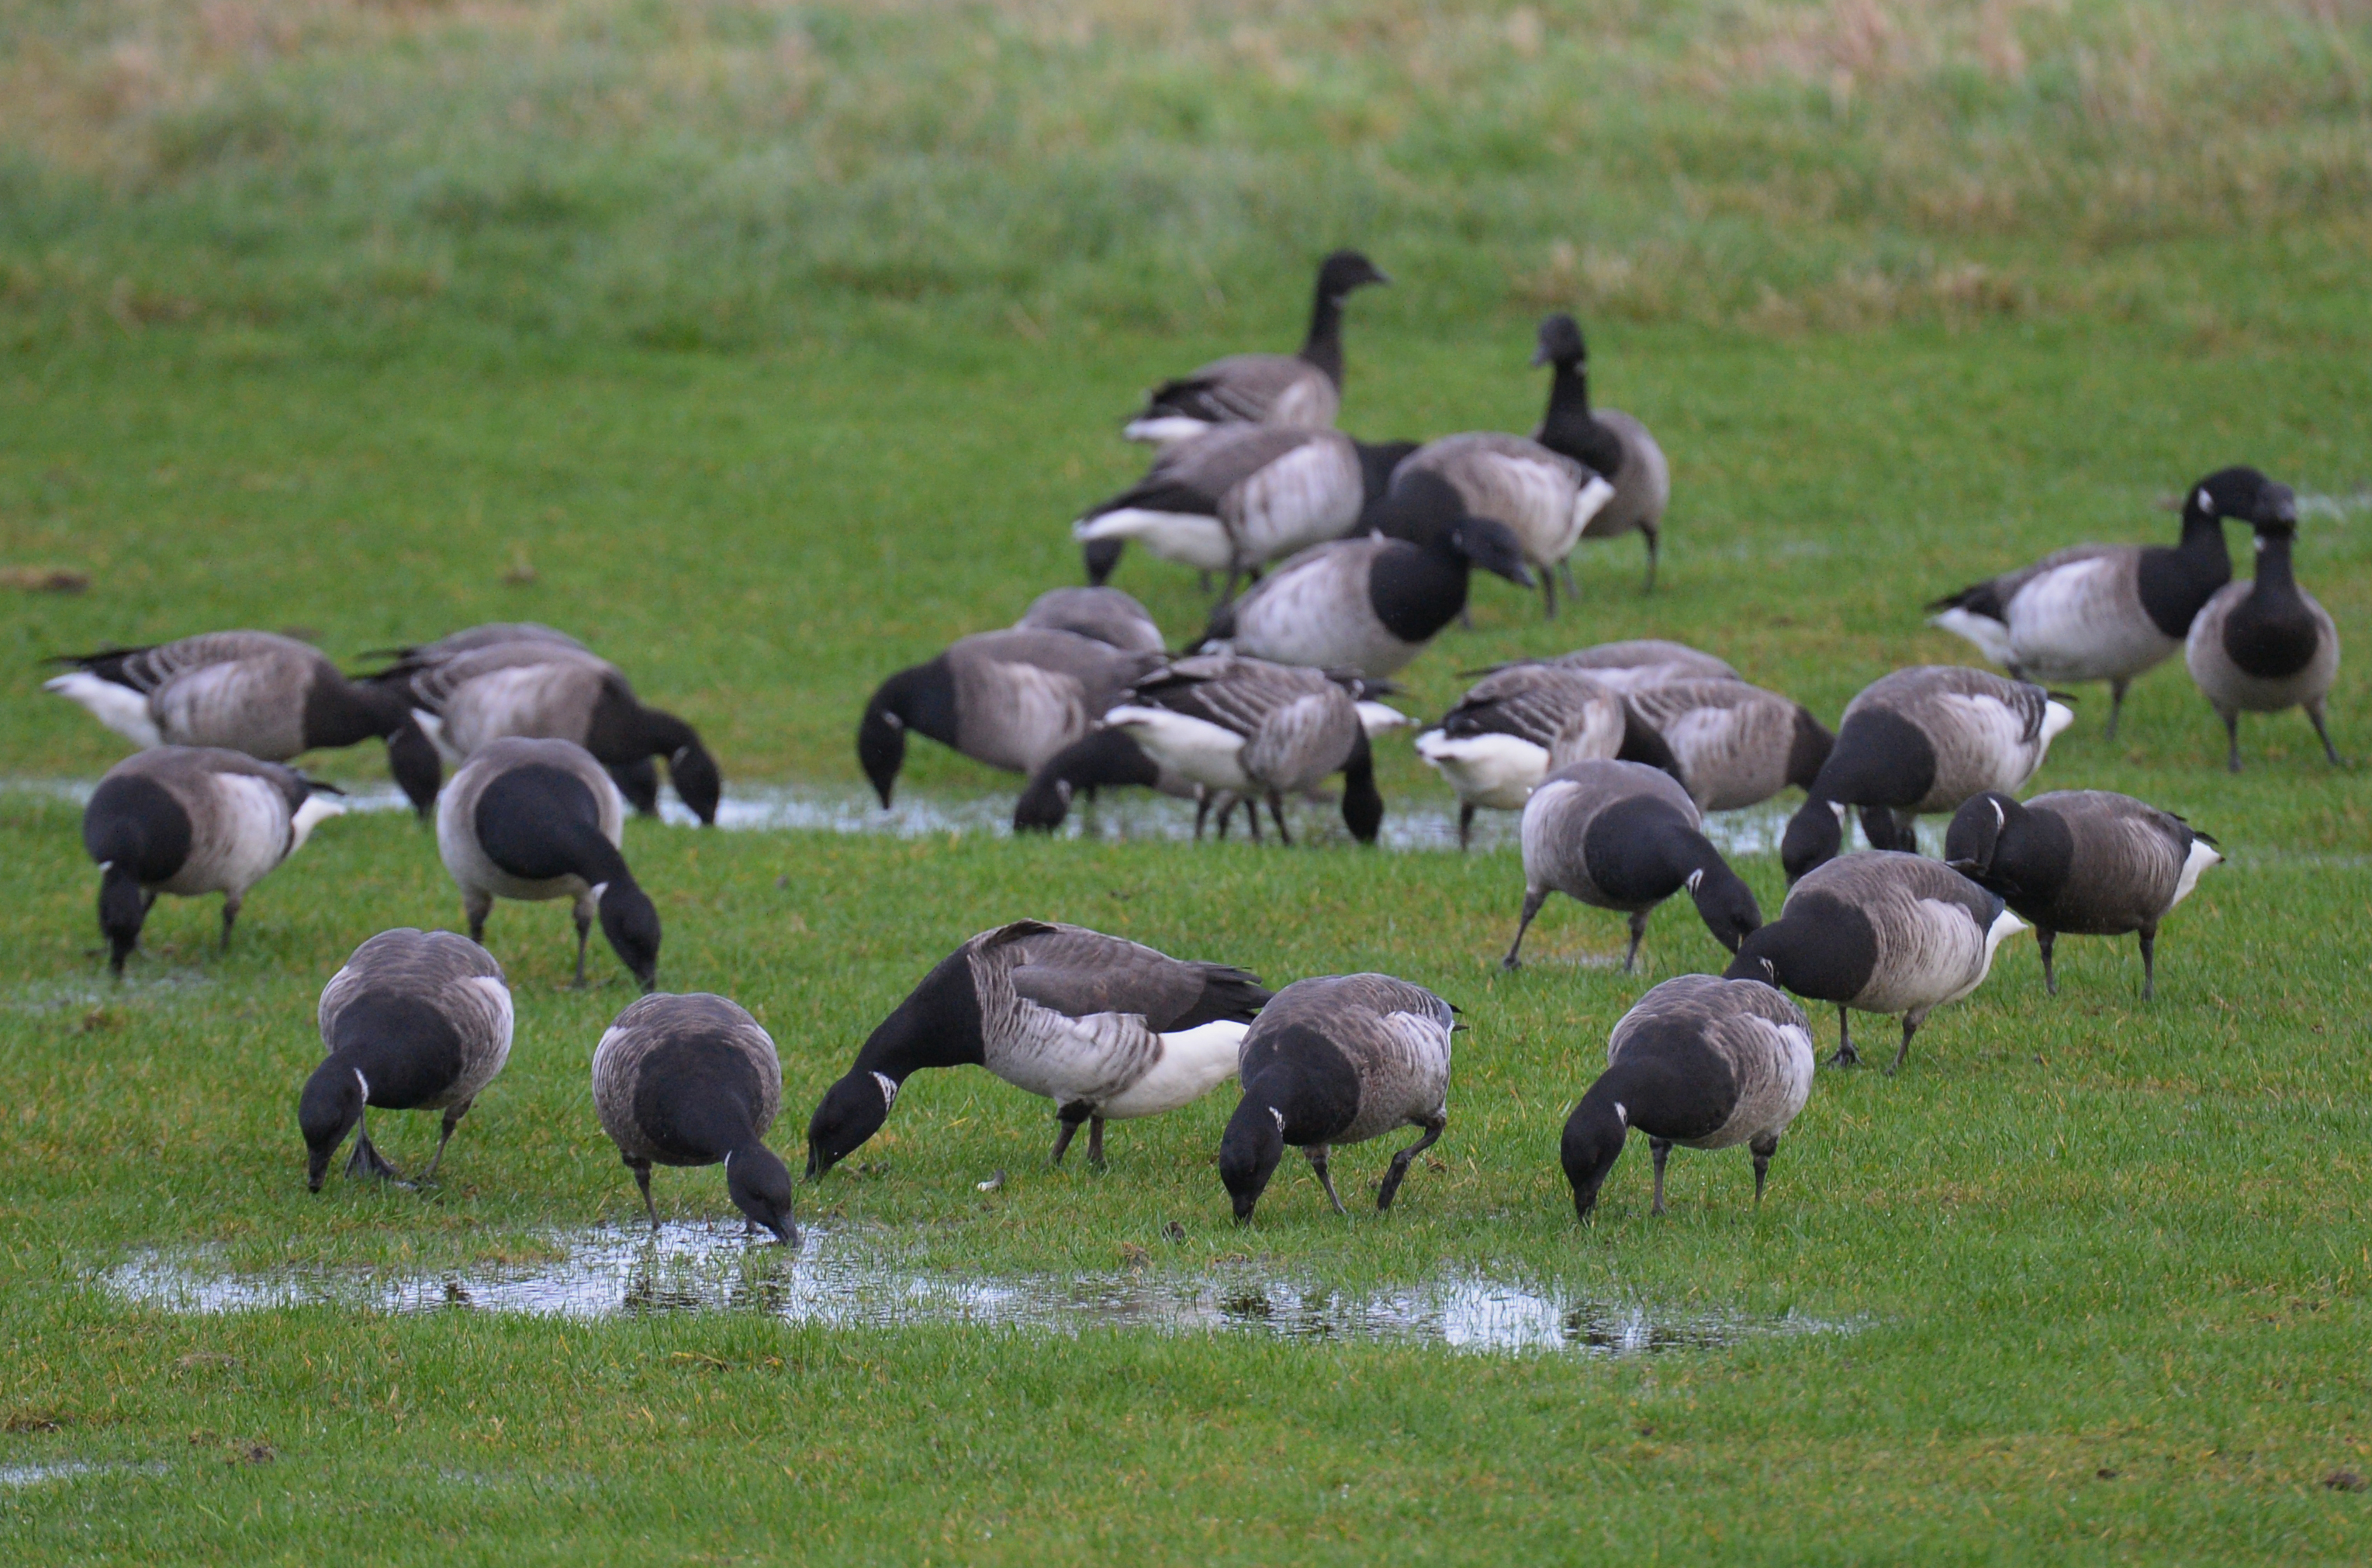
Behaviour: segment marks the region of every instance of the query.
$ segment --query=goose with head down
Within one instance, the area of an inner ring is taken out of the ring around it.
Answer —
[[[1555,582],[1548,573],[1570,555],[1585,528],[1614,494],[1607,480],[1575,459],[1528,438],[1494,433],[1466,433],[1431,441],[1401,461],[1393,478],[1395,491],[1417,474],[1437,475],[1454,489],[1466,514],[1503,524],[1516,535],[1524,562],[1541,576],[1545,613],[1552,619],[1555,612]]]
[[[798,1243],[790,1174],[785,1163],[762,1142],[779,1111],[782,1089],[778,1054],[772,1038],[749,1012],[728,999],[709,993],[645,995],[620,1013],[596,1047],[590,1068],[596,1113],[636,1181],[653,1232],[660,1228],[649,1182],[654,1164],[688,1167],[724,1165],[729,1198],[745,1216],[745,1231],[768,1231],[785,1246]]]
[[[1634,732],[1621,698],[1579,671],[1547,664],[1517,663],[1493,669],[1469,689],[1436,726],[1415,738],[1417,754],[1448,780],[1459,797],[1459,838],[1461,850],[1469,847],[1472,822],[1478,808],[1519,811],[1550,772],[1580,761],[1618,757],[1664,767],[1670,760],[1651,731]]]
[[[1778,693],[1729,679],[1687,679],[1641,684],[1622,698],[1628,723],[1656,734],[1671,754],[1676,772],[1702,812],[1740,809],[1764,802],[1790,785],[1808,790],[1831,750],[1835,738],[1804,706]]]

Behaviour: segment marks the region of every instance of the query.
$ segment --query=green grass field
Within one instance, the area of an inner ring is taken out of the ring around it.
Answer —
[[[802,1222],[918,1277],[1072,1282],[1111,1292],[1268,1280],[1357,1299],[1483,1276],[1650,1318],[1826,1326],[1625,1357],[1125,1328],[825,1327],[745,1309],[595,1318],[313,1306],[192,1316],[110,1295],[110,1272],[159,1249],[232,1274],[409,1280],[550,1262],[553,1232],[638,1223],[634,1186],[592,1117],[586,1063],[631,987],[597,944],[593,990],[573,992],[561,912],[506,904],[488,930],[517,995],[517,1047],[458,1135],[435,1193],[305,1186],[295,1118],[321,981],[372,931],[459,921],[429,834],[395,813],[339,819],[250,896],[232,953],[214,952],[215,903],[161,901],[126,984],[107,982],[67,781],[95,778],[121,743],[38,686],[45,654],[235,625],[301,630],[338,657],[497,617],[577,630],[703,732],[737,786],[855,787],[854,720],[878,679],[1078,575],[1066,522],[1142,463],[1113,434],[1145,384],[1227,348],[1292,342],[1314,253],[1355,239],[1400,280],[1354,304],[1344,427],[1370,437],[1530,426],[1545,388],[1523,365],[1542,308],[1583,312],[1602,400],[1649,421],[1676,470],[1662,588],[1641,598],[1635,541],[1585,551],[1582,605],[1554,627],[1503,583],[1407,674],[1406,707],[1436,713],[1478,663],[1644,633],[1705,645],[1828,718],[1878,673],[1969,652],[1920,622],[1921,600],[2068,541],[2172,537],[2160,499],[2225,462],[2254,461],[2307,497],[2297,564],[2350,649],[2331,707],[2342,751],[2372,755],[2372,431],[2362,277],[2372,24],[2351,6],[1691,5],[1512,7],[511,6],[0,6],[0,1556],[10,1562],[1505,1561],[2360,1562],[2372,1555],[2372,1447],[2366,1002],[2372,804],[2295,714],[2244,724],[2245,773],[2178,663],[2137,687],[2113,747],[2093,691],[2036,784],[2123,789],[2189,815],[2230,854],[2164,931],[2158,1000],[2143,1007],[2133,944],[2069,939],[2050,1000],[2029,939],[1924,1030],[1902,1076],[1824,1072],[1756,1210],[1744,1155],[1674,1156],[1671,1214],[1650,1220],[1644,1149],[1576,1228],[1554,1149],[1614,1021],[1654,981],[1723,959],[1685,904],[1657,913],[1639,975],[1621,975],[1619,918],[1552,902],[1513,977],[1496,969],[1521,893],[1515,854],[629,828],[627,852],[666,922],[662,985],[732,994],[775,1034],[792,1158],[814,1099],[923,970],[971,931],[1020,915],[1066,919],[1285,980],[1373,967],[1426,983],[1465,1009],[1448,1134],[1388,1217],[1337,1218],[1293,1165],[1238,1231],[1212,1164],[1232,1095],[1112,1132],[1110,1170],[1046,1169],[1049,1108],[974,1072],[916,1076],[874,1145],[800,1199]],[[1188,573],[1133,556],[1118,576],[1180,639],[1205,608]],[[901,787],[942,800],[1012,792],[1013,782],[920,745]],[[1391,809],[1440,808],[1448,791],[1395,743],[1380,773]],[[732,1215],[713,1171],[659,1174],[671,1221]],[[383,782],[376,746],[312,759],[325,778]],[[397,1163],[424,1158],[434,1121],[382,1116]],[[1384,1143],[1337,1160],[1354,1210],[1384,1165]],[[1740,864],[1769,911],[1784,890],[1768,855]],[[52,568],[87,575],[78,596],[17,588]]]

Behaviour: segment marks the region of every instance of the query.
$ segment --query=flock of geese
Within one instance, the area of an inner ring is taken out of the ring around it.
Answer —
[[[2219,857],[2213,840],[2145,801],[2089,789],[2017,798],[2074,714],[2053,685],[2107,680],[2112,733],[2129,683],[2178,651],[2227,729],[2237,772],[2239,714],[2303,707],[2335,765],[2323,707],[2338,662],[2335,625],[2294,577],[2295,495],[2254,469],[2231,467],[2192,486],[2175,546],[2081,545],[1935,601],[1928,610],[2007,673],[1929,665],[1888,673],[1850,702],[1835,728],[1707,652],[1652,638],[1490,668],[1413,746],[1458,796],[1461,848],[1479,810],[1519,812],[1524,889],[1506,968],[1552,892],[1628,917],[1630,970],[1655,909],[1683,891],[1732,962],[1657,985],[1614,1027],[1603,1072],[1569,1115],[1560,1156],[1583,1218],[1634,1128],[1649,1140],[1659,1214],[1669,1148],[1749,1146],[1760,1201],[1769,1161],[1814,1084],[1815,1047],[1799,997],[1839,1008],[1839,1064],[1855,1063],[1851,1011],[1899,1017],[1898,1070],[1926,1017],[1980,986],[2003,939],[2031,925],[2052,994],[2058,935],[2136,935],[2151,997],[2158,925]],[[1145,479],[1076,523],[1091,586],[1047,591],[1009,628],[973,634],[881,682],[862,713],[857,760],[887,808],[913,733],[1026,779],[1015,829],[1053,830],[1084,795],[1143,786],[1197,802],[1197,839],[1213,813],[1290,842],[1285,805],[1341,774],[1340,813],[1353,839],[1372,844],[1384,817],[1373,747],[1407,722],[1388,680],[1464,610],[1473,565],[1541,590],[1548,615],[1579,540],[1641,532],[1652,587],[1669,483],[1663,453],[1639,421],[1589,404],[1585,342],[1568,316],[1542,323],[1535,362],[1555,369],[1547,413],[1531,437],[1484,432],[1368,446],[1338,433],[1343,300],[1384,274],[1349,250],[1326,258],[1302,351],[1225,358],[1157,389],[1123,433],[1159,448]],[[225,947],[245,896],[341,804],[288,763],[304,752],[378,738],[460,895],[470,934],[387,930],[363,943],[321,992],[323,1055],[298,1103],[314,1191],[351,1133],[350,1174],[400,1179],[367,1137],[368,1109],[442,1111],[437,1154],[508,1057],[514,999],[482,937],[495,900],[571,901],[579,985],[594,924],[645,993],[612,1021],[590,1063],[596,1109],[657,1225],[651,1167],[719,1165],[750,1225],[796,1240],[790,1170],[764,1144],[783,1098],[779,1058],[764,1028],[726,997],[657,993],[660,920],[621,853],[625,811],[657,809],[660,762],[686,807],[713,824],[723,789],[716,764],[689,724],[642,702],[618,668],[551,627],[507,622],[394,651],[355,678],[302,642],[245,630],[72,656],[48,685],[140,747],[99,781],[82,821],[112,969],[120,977],[157,895],[222,893]],[[1455,1009],[1425,988],[1380,973],[1304,978],[1272,993],[1250,969],[1174,957],[1087,928],[1022,919],[977,935],[933,968],[871,1035],[809,1118],[807,1177],[818,1180],[881,1129],[913,1072],[973,1064],[1055,1105],[1057,1164],[1084,1123],[1100,1166],[1106,1124],[1181,1108],[1234,1077],[1243,1092],[1220,1144],[1218,1169],[1238,1221],[1250,1218],[1288,1145],[1301,1150],[1338,1212],[1330,1150],[1414,1127],[1376,1191],[1381,1210],[1446,1125]],[[1139,603],[1107,582],[1126,545],[1227,580],[1204,632],[1177,653]],[[1792,787],[1805,792],[1780,844],[1789,891],[1773,921],[1704,831],[1704,814],[1756,806]],[[2233,582],[2223,530],[2252,531],[2254,580]],[[1942,860],[1917,854],[1916,817],[1948,813]],[[1851,815],[1871,847],[1845,854]]]

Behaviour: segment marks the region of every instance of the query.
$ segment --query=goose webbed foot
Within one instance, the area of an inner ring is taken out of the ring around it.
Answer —
[[[358,1128],[355,1144],[346,1167],[348,1178],[373,1179],[401,1186],[407,1186],[399,1170],[380,1154],[367,1137],[366,1131]]]
[[[1667,1162],[1673,1144],[1671,1140],[1650,1136],[1649,1143],[1654,1174],[1651,1215],[1663,1215],[1667,1212],[1664,1196]]]

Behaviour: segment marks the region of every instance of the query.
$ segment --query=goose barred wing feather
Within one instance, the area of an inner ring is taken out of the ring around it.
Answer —
[[[1526,438],[1490,433],[1476,433],[1443,438],[1426,445],[1402,462],[1399,474],[1431,470],[1450,482],[1469,514],[1499,521],[1516,533],[1533,564],[1552,563],[1569,552],[1582,527],[1574,511],[1576,495],[1592,477],[1582,464]]]
[[[2006,912],[2004,900],[1938,862],[1910,854],[1866,850],[1826,863],[1800,879],[1789,893],[1787,904],[1826,894],[1860,910],[1877,944],[1870,981],[1851,1005],[1870,1013],[1899,1013],[1939,1005],[1969,993],[1988,973],[1996,920]]]
[[[1294,355],[1250,354],[1225,357],[1160,385],[1150,393],[1139,420],[1172,414],[1219,424],[1264,422],[1307,427],[1331,425],[1339,401],[1331,381],[1315,366]]]
[[[117,683],[152,694],[179,678],[204,668],[249,660],[298,661],[307,667],[322,656],[308,645],[274,633],[241,630],[201,634],[159,645],[112,648],[64,659]]]
[[[1407,1123],[1437,1118],[1446,1109],[1455,1015],[1447,1002],[1421,986],[1384,974],[1364,973],[1304,980],[1280,990],[1245,1038],[1241,1058],[1247,1077],[1259,1072],[1261,1047],[1287,1037],[1296,1026],[1324,1038],[1351,1063],[1360,1084],[1356,1116],[1333,1140],[1355,1144]]]
[[[1503,667],[1473,684],[1441,721],[1440,729],[1449,737],[1498,733],[1514,736],[1547,749],[1552,747],[1568,727],[1603,707],[1619,744],[1622,715],[1613,697],[1587,675],[1552,666],[1526,664]]]
[[[1682,644],[1662,639],[1631,639],[1593,645],[1544,661],[1560,667],[1591,671],[1664,668],[1685,671],[1689,677],[1742,679],[1736,668],[1715,656]]]
[[[1798,731],[1800,706],[1783,695],[1732,679],[1697,679],[1641,687],[1625,693],[1622,700],[1630,714],[1665,740],[1701,810],[1736,809],[1761,803],[1786,786]]]
[[[1661,1054],[1675,1036],[1710,1053],[1730,1079],[1731,1106],[1718,1126],[1703,1136],[1675,1139],[1695,1148],[1717,1149],[1785,1130],[1808,1101],[1815,1073],[1809,1020],[1800,1006],[1781,992],[1758,981],[1690,974],[1657,985],[1618,1022],[1610,1036],[1607,1057],[1610,1067],[1634,1051]]]
[[[1038,596],[1013,630],[1058,630],[1086,636],[1126,652],[1157,654],[1166,651],[1162,634],[1142,604],[1121,589],[1102,587],[1054,588]]]
[[[1235,488],[1280,459],[1317,438],[1315,432],[1265,424],[1227,424],[1168,448],[1152,465],[1143,482],[1124,496],[1098,510],[1110,510],[1119,505],[1166,505],[1169,509],[1200,511],[1217,515]]]
[[[1250,736],[1272,713],[1292,702],[1336,685],[1324,671],[1225,654],[1203,655],[1169,661],[1133,689],[1134,701],[1201,719],[1240,735]]]
[[[1271,995],[1249,971],[1227,966],[1176,959],[1144,945],[1075,925],[1019,921],[974,939],[983,960],[1006,967],[1015,991],[1034,1004],[1076,1019],[1102,1012],[1138,1015],[1157,1032],[1167,1033],[1220,1019],[1250,1021]]]

